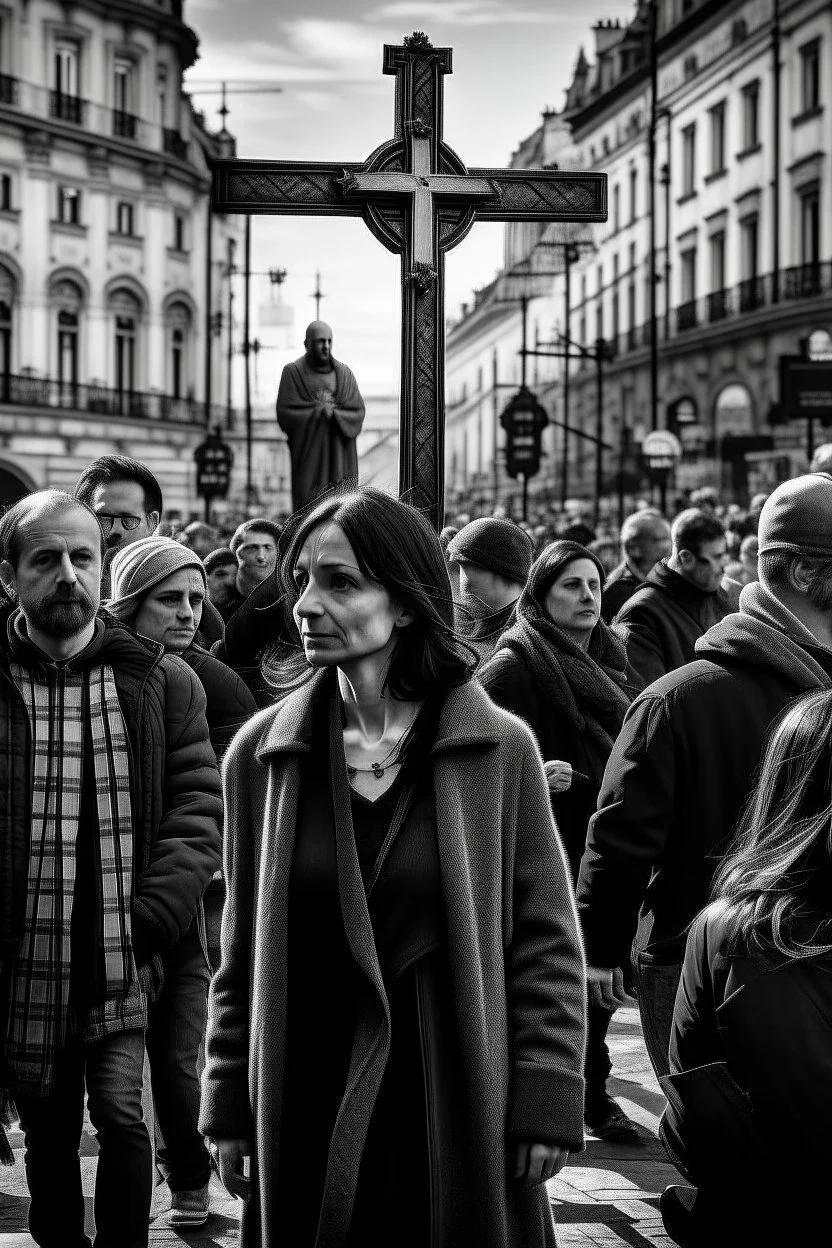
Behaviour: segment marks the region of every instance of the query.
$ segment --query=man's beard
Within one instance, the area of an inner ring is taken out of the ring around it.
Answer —
[[[90,596],[78,585],[71,595],[55,593],[46,596],[27,608],[26,615],[30,624],[43,633],[54,638],[64,639],[76,636],[95,618],[97,608]]]

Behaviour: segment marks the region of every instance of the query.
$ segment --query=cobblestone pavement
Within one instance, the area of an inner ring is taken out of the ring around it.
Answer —
[[[679,1181],[677,1173],[667,1161],[657,1138],[658,1119],[664,1103],[644,1048],[637,1011],[633,1004],[615,1014],[608,1037],[613,1058],[613,1076],[608,1087],[630,1116],[644,1128],[644,1142],[633,1146],[613,1145],[588,1137],[586,1150],[573,1160],[549,1187],[558,1225],[558,1248],[590,1248],[593,1244],[603,1248],[674,1248],[664,1231],[658,1211],[658,1196],[667,1184]],[[194,1248],[232,1248],[237,1242],[239,1204],[228,1197],[216,1179],[212,1180],[212,1214],[204,1227],[190,1234],[179,1234],[167,1226],[168,1193],[164,1184],[155,1190],[150,1246],[187,1244]],[[18,1131],[10,1138],[17,1162],[13,1170],[0,1169],[0,1248],[35,1248],[25,1229],[28,1199],[22,1160],[22,1140]],[[87,1230],[92,1231],[92,1197],[97,1149],[95,1138],[86,1130],[82,1140],[82,1164],[87,1205]]]

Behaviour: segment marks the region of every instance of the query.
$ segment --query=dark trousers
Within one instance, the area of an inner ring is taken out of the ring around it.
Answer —
[[[161,1140],[157,1149],[157,1165],[173,1191],[197,1190],[209,1182],[210,1161],[204,1140],[197,1128],[200,1108],[199,1053],[207,1023],[207,994],[210,974],[199,936],[198,927],[196,922],[165,957],[163,989],[151,1006],[146,1041],[155,1111]]]
[[[614,1013],[589,1003],[587,1013],[587,1034],[584,1070],[585,1078],[585,1112],[588,1119],[600,1115],[606,1095],[606,1085],[612,1066],[606,1039],[607,1032]]]
[[[60,1069],[56,1091],[46,1098],[15,1097],[25,1144],[24,1162],[30,1195],[29,1230],[40,1248],[89,1248],[90,1242],[84,1232],[84,1209],[79,1152],[83,1123],[84,1089],[86,1084],[89,1114],[99,1142],[94,1203],[97,1248],[147,1248],[152,1187],[152,1149],[142,1110],[142,1077],[144,1053],[144,1031],[134,1030],[115,1033],[92,1045],[68,1051]]]
[[[662,965],[649,961],[642,953],[636,957],[635,982],[644,1040],[656,1077],[660,1078],[670,1073],[668,1054],[676,994],[681,976],[681,963]]]

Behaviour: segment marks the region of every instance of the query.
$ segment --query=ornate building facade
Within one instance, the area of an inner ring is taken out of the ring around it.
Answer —
[[[227,353],[220,334],[238,222],[209,215],[209,158],[231,142],[229,134],[210,134],[183,91],[182,74],[197,58],[197,36],[183,21],[182,0],[79,0],[71,6],[48,0],[0,0],[0,503],[36,487],[70,488],[84,466],[101,453],[118,452],[144,460],[163,482],[166,509],[186,515],[197,510],[193,450],[211,424],[227,420]]]
[[[631,24],[599,23],[592,65],[581,51],[560,117],[571,129],[578,164],[609,174],[609,221],[595,230],[572,267],[569,316],[560,312],[560,330],[587,349],[603,338],[613,357],[605,366],[600,421],[596,368],[590,361],[572,364],[568,419],[583,430],[603,430],[605,485],[611,491],[621,470],[632,479],[639,471],[638,443],[654,423],[678,433],[684,449],[676,486],[713,485],[738,498],[766,489],[806,465],[806,422],[785,421],[779,394],[779,357],[798,354],[816,331],[832,332],[832,10],[817,0],[656,0],[655,45],[657,68],[655,162],[650,166],[651,6],[638,2]],[[591,490],[595,449],[572,438],[567,476],[570,494]],[[562,469],[563,439],[560,433],[538,486],[554,490]],[[651,384],[652,288],[654,281],[658,364],[655,412]],[[558,384],[544,400],[559,419],[563,413],[563,386]],[[555,309],[563,307],[563,276],[551,279]],[[545,235],[529,242],[531,257],[548,241]],[[654,186],[654,216],[650,212],[650,175]]]

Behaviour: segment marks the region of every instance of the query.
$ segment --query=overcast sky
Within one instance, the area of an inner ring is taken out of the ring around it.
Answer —
[[[229,127],[237,138],[238,156],[263,159],[361,161],[392,135],[394,79],[381,74],[382,44],[401,42],[404,35],[423,29],[435,45],[454,48],[453,74],[445,79],[445,139],[468,166],[505,166],[519,143],[537,127],[544,108],[560,108],[580,45],[592,59],[594,22],[611,18],[630,19],[636,4],[630,0],[365,0],[186,0],[186,19],[200,37],[202,55],[185,80],[194,92],[222,81],[282,87],[280,94],[229,96]],[[282,300],[295,310],[292,331],[259,330],[260,339],[281,348],[260,354],[260,397],[271,400],[282,363],[301,353],[304,328],[314,315],[315,271],[320,270],[323,291],[322,314],[334,326],[334,352],[350,364],[365,395],[397,392],[400,348],[399,260],[379,245],[360,219],[257,217],[253,226],[253,270],[288,269]],[[457,316],[460,303],[494,276],[502,257],[502,226],[482,224],[446,259],[446,314]],[[267,278],[252,283],[252,306],[256,333],[258,306],[271,298]],[[214,127],[219,98],[199,93],[193,99]]]

